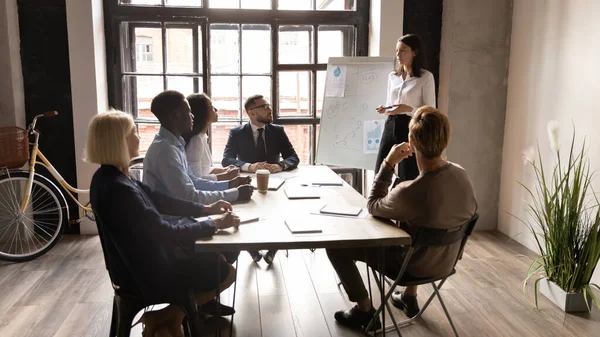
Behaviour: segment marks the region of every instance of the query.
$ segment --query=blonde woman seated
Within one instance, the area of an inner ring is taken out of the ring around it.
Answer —
[[[239,226],[239,218],[232,213],[231,205],[223,200],[206,206],[198,203],[177,199],[151,190],[144,184],[129,177],[128,164],[131,158],[138,156],[139,140],[132,117],[128,114],[116,110],[95,116],[89,124],[86,152],[86,160],[101,165],[92,178],[90,195],[92,207],[101,221],[103,233],[110,238],[111,244],[105,244],[107,263],[111,268],[112,281],[123,289],[156,295],[168,289],[179,288],[193,288],[196,292],[196,300],[198,304],[206,303],[216,296],[215,286],[220,282],[219,289],[227,289],[235,280],[235,269],[222,259],[221,275],[216,275],[218,259],[216,254],[195,255],[182,258],[173,256],[177,247],[192,247],[195,239],[212,236],[216,230]],[[160,330],[165,334],[175,337],[183,336],[181,324],[185,314],[176,306],[170,305],[158,311],[146,312],[140,321],[145,324],[144,336],[153,336]],[[228,213],[221,220],[193,221],[176,226],[162,220],[160,213],[178,216],[198,217],[206,215]]]
[[[182,136],[186,143],[185,148],[189,168],[195,176],[205,179],[215,181],[231,180],[239,175],[239,168],[233,165],[223,168],[212,167],[213,162],[210,148],[208,144],[208,137],[207,133],[213,123],[218,121],[218,109],[213,106],[210,98],[205,93],[199,94],[191,94],[187,98],[193,117],[194,115],[192,132],[183,134]]]

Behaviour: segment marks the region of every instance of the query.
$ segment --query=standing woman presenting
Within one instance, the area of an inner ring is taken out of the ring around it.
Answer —
[[[426,105],[436,107],[435,84],[432,73],[424,69],[424,56],[420,38],[413,34],[408,34],[401,37],[396,44],[396,67],[388,76],[387,100],[385,106],[381,105],[376,109],[379,114],[389,114],[385,124],[375,168],[376,175],[382,163],[393,146],[408,141],[408,126],[414,112],[419,108]],[[414,155],[398,164],[398,171],[399,181],[412,180],[419,176],[419,172]]]

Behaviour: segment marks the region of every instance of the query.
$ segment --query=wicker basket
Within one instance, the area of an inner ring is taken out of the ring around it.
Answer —
[[[29,159],[29,141],[27,131],[18,127],[4,127],[0,129],[0,167],[6,167],[10,169],[22,167]]]

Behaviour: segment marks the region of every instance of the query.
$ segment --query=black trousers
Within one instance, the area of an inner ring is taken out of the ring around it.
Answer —
[[[363,261],[369,266],[393,279],[397,277],[405,258],[405,251],[403,247],[395,246],[384,247],[383,253],[385,256],[385,265],[381,266],[383,270],[380,269],[378,254],[382,253],[380,248],[355,248],[327,249],[326,251],[330,261],[345,289],[351,302],[357,302],[369,298],[367,289],[358,269],[356,265],[356,261]]]
[[[389,115],[385,123],[375,168],[375,174],[377,174],[383,161],[386,157],[391,149],[395,144],[399,144],[403,142],[408,142],[408,126],[412,116],[401,114],[399,115]],[[409,180],[414,180],[419,174],[417,163],[414,155],[398,163],[398,175],[399,179],[393,184],[395,185],[399,182]]]

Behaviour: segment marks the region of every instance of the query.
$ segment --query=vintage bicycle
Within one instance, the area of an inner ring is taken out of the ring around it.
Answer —
[[[26,130],[18,127],[12,127],[0,128],[0,204],[0,260],[16,262],[22,262],[34,259],[48,252],[59,240],[64,230],[65,224],[69,224],[68,204],[62,190],[76,203],[80,210],[80,217],[73,222],[79,222],[86,217],[94,221],[93,212],[88,202],[85,206],[73,194],[88,194],[90,190],[78,189],[68,184],[47,158],[43,154],[38,147],[40,135],[36,128],[37,119],[59,115],[57,111],[50,111],[36,116]],[[34,171],[37,164],[46,168],[57,182],[59,187],[51,180]],[[28,169],[20,169],[28,162]],[[33,142],[29,142],[31,135]]]

